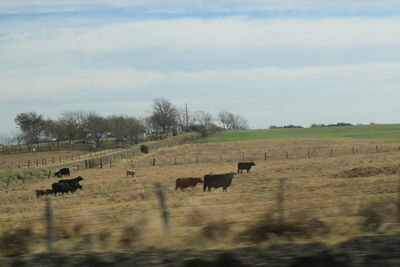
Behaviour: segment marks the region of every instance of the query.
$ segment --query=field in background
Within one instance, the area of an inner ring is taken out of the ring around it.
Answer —
[[[194,144],[165,148],[149,154],[113,162],[111,167],[88,169],[72,172],[72,178],[80,175],[86,179],[82,183],[84,189],[73,194],[53,197],[56,234],[57,238],[56,247],[62,249],[78,249],[107,250],[131,248],[137,249],[158,247],[199,248],[231,247],[291,241],[298,242],[321,241],[333,243],[355,236],[367,233],[374,234],[386,225],[385,231],[394,231],[389,225],[395,225],[399,195],[399,150],[383,150],[388,144],[381,140],[369,139],[272,139],[235,142]],[[29,183],[11,185],[6,189],[0,191],[0,228],[7,233],[14,229],[29,228],[34,250],[46,250],[45,200],[35,198],[35,189],[47,189],[58,179],[51,178]],[[243,159],[256,161],[256,166],[248,173],[236,175],[227,193],[220,188],[211,192],[202,192],[201,185],[183,192],[175,189],[175,179],[179,177],[200,177],[210,173],[236,172],[236,163]],[[154,189],[153,182],[161,182],[165,188],[170,221],[170,231],[169,236],[164,233],[158,199]],[[126,169],[136,170],[136,177],[126,177]],[[359,148],[358,153],[352,154],[352,147]],[[283,217],[283,228],[276,224]],[[332,147],[336,153],[329,154]],[[151,165],[156,158],[156,166]],[[281,193],[283,202],[278,198]]]
[[[372,139],[391,139],[390,141],[395,142],[400,140],[400,124],[376,124],[374,125],[363,125],[351,126],[329,127],[301,128],[285,128],[253,130],[247,130],[229,131],[223,132],[214,137],[206,139],[200,140],[198,142],[244,141],[248,140],[259,139],[291,138],[346,138],[365,139],[363,138]]]

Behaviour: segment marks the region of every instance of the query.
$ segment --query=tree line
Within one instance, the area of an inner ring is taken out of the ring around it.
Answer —
[[[56,141],[67,141],[71,144],[75,140],[82,140],[95,147],[101,145],[102,138],[109,137],[113,137],[117,141],[125,141],[133,144],[139,142],[145,135],[152,134],[175,135],[181,132],[188,132],[193,131],[200,132],[203,136],[207,136],[221,130],[229,130],[248,129],[248,122],[242,117],[227,111],[221,111],[215,119],[212,114],[202,111],[190,112],[186,109],[179,109],[172,103],[168,100],[163,98],[157,98],[153,100],[153,108],[149,116],[139,118],[131,115],[116,115],[102,116],[93,111],[65,111],[56,119],[44,118],[44,116],[35,112],[26,112],[17,114],[15,118],[15,122],[19,131],[13,138],[13,143],[24,144],[30,146],[37,145],[41,142]]]

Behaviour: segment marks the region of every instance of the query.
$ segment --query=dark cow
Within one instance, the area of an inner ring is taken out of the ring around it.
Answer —
[[[38,189],[40,190],[36,190],[36,197],[38,198],[43,195],[47,196],[48,195],[53,194],[53,190],[51,189],[44,189],[46,190]]]
[[[81,186],[79,182],[83,180],[84,179],[80,176],[78,176],[78,177],[70,179],[65,179],[59,180],[59,183],[66,183],[72,188],[76,190],[79,189],[83,189],[82,184]]]
[[[65,193],[69,194],[67,193],[71,192],[72,193],[76,191],[70,184],[62,182],[57,182],[59,183],[53,183],[52,186],[54,196],[58,195],[56,194],[58,193],[62,193],[62,196]]]
[[[203,180],[200,178],[177,178],[176,181],[176,186],[175,191],[178,187],[179,188],[183,191],[184,191],[183,188],[190,187],[194,187],[199,183],[203,183]]]
[[[58,193],[62,193],[62,194],[71,192],[72,193],[76,191],[78,189],[83,189],[82,185],[81,185],[78,183],[84,179],[80,176],[78,176],[78,177],[70,179],[59,180],[59,182],[57,183],[53,183],[52,186],[53,192],[55,196]]]
[[[126,175],[127,177],[130,176],[132,177],[135,176],[135,171],[133,170],[127,170]]]
[[[54,174],[54,176],[59,177],[59,178],[63,176],[70,176],[70,172],[69,168],[62,168]]]
[[[206,189],[207,187],[209,192],[210,190],[211,187],[217,188],[220,187],[223,187],[223,191],[226,191],[227,187],[229,187],[231,184],[235,173],[227,173],[225,174],[215,174],[205,175],[204,177],[203,192],[207,190]]]
[[[242,172],[243,171],[241,170],[246,169],[248,173],[252,166],[255,166],[255,163],[253,162],[239,162],[238,165],[238,171],[237,171],[239,174],[239,170],[241,174]]]

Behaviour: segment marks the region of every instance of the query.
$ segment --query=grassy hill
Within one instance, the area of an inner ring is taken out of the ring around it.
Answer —
[[[213,137],[199,141],[200,142],[216,142],[237,141],[241,141],[257,139],[289,138],[353,138],[390,139],[391,142],[400,141],[400,124],[377,124],[375,125],[343,126],[333,127],[300,128],[283,128],[271,129],[249,130],[227,131],[221,133]]]

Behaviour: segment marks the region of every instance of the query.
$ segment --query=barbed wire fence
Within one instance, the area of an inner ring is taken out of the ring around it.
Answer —
[[[191,199],[197,196],[213,196],[217,194],[222,197],[226,195],[234,196],[234,200],[227,201],[212,199],[203,199],[198,203],[192,203],[183,200],[177,205],[168,205],[168,195],[171,190],[166,189],[164,184],[158,182],[153,186],[132,189],[109,191],[108,195],[126,192],[135,192],[139,194],[146,192],[153,194],[153,198],[149,199],[125,201],[109,203],[103,211],[90,211],[91,208],[98,208],[106,204],[70,204],[66,201],[78,198],[82,200],[86,197],[93,197],[93,194],[52,198],[45,198],[43,208],[43,216],[14,216],[0,221],[3,228],[10,223],[15,225],[15,221],[40,224],[38,230],[43,231],[46,238],[49,250],[54,250],[56,241],[63,238],[56,235],[59,225],[78,218],[109,217],[115,218],[117,208],[122,208],[132,216],[139,217],[148,212],[158,213],[163,224],[154,228],[163,229],[167,239],[173,238],[174,231],[185,227],[194,227],[201,229],[209,225],[210,221],[205,219],[193,220],[200,216],[194,210],[201,207],[201,214],[208,218],[217,217],[217,223],[225,221],[230,224],[243,225],[250,227],[263,221],[272,224],[280,225],[289,224],[303,224],[307,222],[315,222],[320,225],[335,225],[334,219],[340,219],[340,224],[345,224],[352,227],[358,227],[365,226],[367,218],[373,220],[377,215],[373,213],[360,214],[360,207],[364,205],[365,197],[376,206],[385,211],[385,216],[391,220],[384,222],[398,225],[400,221],[400,182],[394,180],[386,183],[394,185],[379,191],[368,191],[360,190],[355,193],[352,187],[349,193],[335,193],[318,195],[315,191],[321,188],[321,186],[306,186],[298,189],[300,194],[305,190],[316,189],[310,191],[311,195],[301,196],[286,193],[295,189],[288,185],[289,179],[277,177],[275,186],[264,190],[271,193],[266,197],[253,197],[251,192],[209,192],[190,194]],[[85,221],[85,226],[104,226],[108,223],[103,220]],[[301,213],[301,218],[292,217],[292,212]],[[359,219],[350,222],[341,219],[357,217]],[[323,199],[331,199],[335,202],[331,204],[322,202]],[[58,207],[57,203],[64,203],[66,207]],[[351,210],[344,213],[341,209]],[[144,202],[147,207],[140,207]],[[337,183],[336,187],[343,187]],[[304,201],[311,201],[311,205]]]

